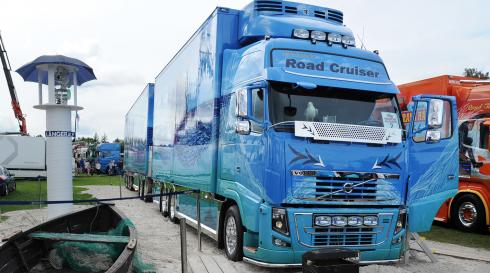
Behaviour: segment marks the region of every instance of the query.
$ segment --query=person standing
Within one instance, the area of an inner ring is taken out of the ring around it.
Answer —
[[[101,166],[100,161],[97,160],[96,164],[95,165],[95,170],[96,174],[100,175],[101,173]]]
[[[82,157],[82,159],[80,159],[80,173],[83,173],[85,169],[85,161]]]

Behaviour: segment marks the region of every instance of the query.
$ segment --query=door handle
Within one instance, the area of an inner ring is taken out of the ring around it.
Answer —
[[[455,177],[455,175],[448,175],[448,179],[451,180],[453,180]]]
[[[240,172],[240,167],[238,166],[236,166],[236,172]]]

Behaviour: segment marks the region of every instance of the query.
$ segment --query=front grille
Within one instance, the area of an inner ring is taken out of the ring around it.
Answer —
[[[321,201],[347,201],[352,202],[361,201],[386,201],[401,198],[393,185],[399,178],[398,174],[361,173],[353,172],[331,172],[329,175],[321,174],[314,176],[292,176],[293,184],[293,197],[299,199],[303,199]]]
[[[376,239],[375,233],[373,228],[360,227],[356,228],[351,227],[347,228],[314,228],[313,239],[313,246],[317,247],[332,246],[356,246],[371,245],[375,243]]]

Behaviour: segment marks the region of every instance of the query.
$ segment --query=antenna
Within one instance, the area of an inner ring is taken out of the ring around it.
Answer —
[[[361,45],[361,49],[362,49],[366,50],[366,46],[364,44],[365,31],[365,27],[363,25],[362,36],[363,37],[359,37],[359,36],[357,33],[356,35],[358,39],[359,41],[360,39]]]

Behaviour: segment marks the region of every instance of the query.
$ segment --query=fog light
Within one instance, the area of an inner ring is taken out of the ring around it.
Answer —
[[[317,216],[315,219],[315,225],[318,226],[323,226],[321,227],[330,226],[332,223],[332,221],[330,216]]]
[[[363,218],[359,216],[350,216],[349,218],[348,216],[348,221],[347,221],[349,226],[359,226],[363,224]]]
[[[365,216],[364,219],[364,225],[369,226],[374,226],[378,225],[378,217],[376,216]]]
[[[343,227],[347,225],[347,217],[343,216],[336,216],[332,217],[332,224],[336,226]]]
[[[278,238],[274,237],[273,238],[273,244],[277,246],[284,247],[290,247],[291,245],[290,243]]]
[[[306,39],[310,38],[310,32],[308,30],[302,29],[294,29],[293,32],[293,37],[299,38],[302,39]]]

